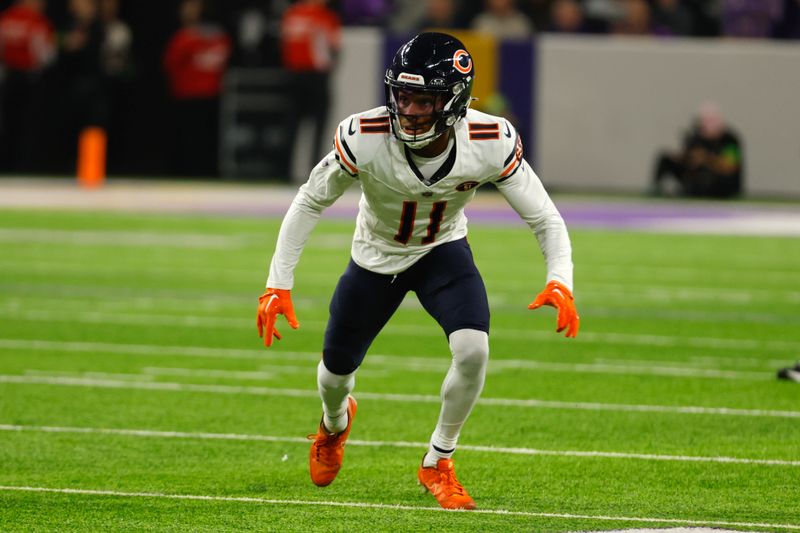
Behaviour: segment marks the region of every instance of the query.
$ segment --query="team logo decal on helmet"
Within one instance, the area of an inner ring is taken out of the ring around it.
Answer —
[[[404,72],[399,75],[397,79],[400,81],[411,84],[424,86],[425,84],[424,78],[422,76],[413,74],[406,73]]]
[[[387,70],[384,80],[386,97],[386,103],[391,119],[392,132],[396,138],[411,148],[422,148],[443,134],[466,114],[472,100],[471,93],[474,79],[472,59],[462,42],[454,37],[443,33],[427,32],[418,35],[399,48]],[[405,102],[421,97],[433,102],[433,111],[426,114],[412,113]]]
[[[458,71],[462,73],[467,74],[471,71],[472,67],[472,60],[470,56],[467,51],[463,49],[458,49],[455,53],[453,57],[453,65]]]

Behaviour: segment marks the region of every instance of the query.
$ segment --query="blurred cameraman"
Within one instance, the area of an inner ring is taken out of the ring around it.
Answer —
[[[706,102],[700,108],[694,124],[684,141],[682,149],[679,153],[664,152],[658,157],[653,179],[654,193],[659,196],[685,196],[726,198],[740,195],[742,191],[743,173],[743,149],[738,134],[726,124],[717,105],[712,102]]]

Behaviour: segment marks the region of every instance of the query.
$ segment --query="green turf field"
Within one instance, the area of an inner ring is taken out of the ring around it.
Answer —
[[[544,284],[544,266],[534,239],[524,226],[471,226],[470,241],[486,282],[492,307],[492,360],[483,395],[463,433],[455,459],[459,474],[481,512],[441,512],[432,497],[418,492],[415,473],[438,414],[438,391],[449,361],[445,339],[411,295],[377,340],[360,371],[355,393],[360,405],[341,474],[332,486],[319,490],[308,480],[306,435],[314,431],[321,412],[314,381],[330,294],[349,257],[350,223],[322,221],[302,257],[293,294],[302,329],[281,328],[285,338],[267,352],[256,335],[255,310],[278,227],[278,220],[0,210],[0,531],[234,531],[576,531],[649,527],[701,526],[754,531],[800,531],[800,384],[776,381],[775,370],[800,358],[800,249],[797,239],[669,235],[572,230],[581,331],[574,341],[554,333],[555,311],[525,309]]]

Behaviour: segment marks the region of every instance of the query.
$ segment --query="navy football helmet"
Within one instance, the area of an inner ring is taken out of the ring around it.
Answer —
[[[441,33],[428,32],[418,35],[399,48],[385,74],[386,105],[390,114],[393,134],[411,148],[422,148],[440,136],[465,115],[472,99],[471,94],[474,77],[474,68],[472,58],[464,45],[455,37]],[[401,95],[421,93],[432,96],[435,104],[432,116],[407,115],[402,113],[398,103]],[[424,132],[412,127],[413,134],[406,132],[400,122],[401,117],[408,123],[416,124],[421,119],[426,126],[431,122],[431,127]]]

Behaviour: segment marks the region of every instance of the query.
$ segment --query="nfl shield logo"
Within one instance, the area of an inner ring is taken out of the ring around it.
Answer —
[[[470,190],[474,188],[479,185],[479,182],[475,181],[468,181],[458,184],[455,188],[456,190],[461,192],[465,192]]]

